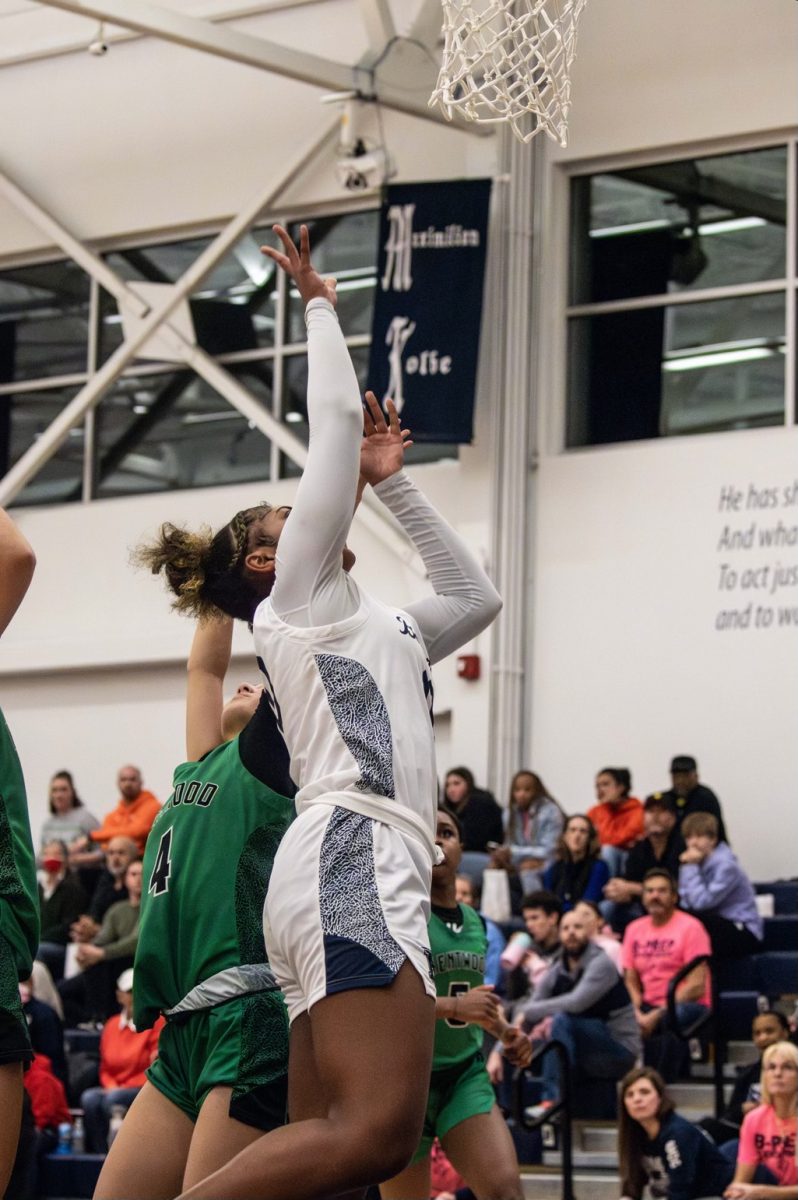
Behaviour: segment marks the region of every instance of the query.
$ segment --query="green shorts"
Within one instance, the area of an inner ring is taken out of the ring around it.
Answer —
[[[411,1162],[416,1163],[429,1155],[435,1137],[442,1138],[454,1127],[470,1117],[491,1112],[496,1100],[481,1054],[464,1062],[432,1073],[428,1100],[421,1142]]]
[[[183,1019],[167,1021],[159,1037],[158,1056],[146,1073],[151,1085],[195,1121],[202,1104],[211,1089],[221,1086],[233,1088],[228,1114],[237,1120],[266,1132],[285,1124],[287,1101],[288,1022],[286,1007],[281,993],[272,990],[236,998],[211,1009],[201,1010]]]
[[[0,936],[0,1065],[17,1062],[30,1063],[33,1057],[28,1026],[22,1007],[18,984],[18,973],[11,947],[4,938]]]

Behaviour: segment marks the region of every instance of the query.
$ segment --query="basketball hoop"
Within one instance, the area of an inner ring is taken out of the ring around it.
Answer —
[[[528,142],[542,129],[563,147],[567,145],[567,122],[570,103],[570,69],[575,53],[577,23],[586,0],[463,0],[442,0],[444,17],[443,32],[445,41],[439,79],[428,104],[439,103],[448,120],[457,113],[477,123],[509,123],[521,142]]]

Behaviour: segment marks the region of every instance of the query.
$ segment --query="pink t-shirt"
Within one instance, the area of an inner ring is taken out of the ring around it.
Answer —
[[[643,990],[643,1000],[656,1007],[666,1005],[668,984],[678,970],[694,957],[712,952],[709,936],[699,920],[677,909],[665,925],[655,926],[649,915],[635,920],[627,926],[622,945],[621,963],[624,969],[635,969],[639,974]],[[711,983],[708,975],[701,1002],[711,1007]]]
[[[779,1186],[794,1187],[798,1182],[798,1170],[796,1166],[796,1116],[783,1121],[778,1118],[772,1106],[763,1104],[749,1112],[744,1118],[741,1128],[738,1155],[738,1162],[748,1165],[762,1165],[771,1170],[776,1177]]]

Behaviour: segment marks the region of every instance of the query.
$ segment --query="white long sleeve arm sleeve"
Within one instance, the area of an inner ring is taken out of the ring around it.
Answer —
[[[440,515],[404,472],[400,471],[374,488],[375,493],[398,520],[422,557],[435,594],[407,606],[407,610],[419,626],[432,663],[440,661],[487,627],[503,607],[501,598],[479,563],[460,537]]]
[[[308,335],[308,397],[309,445],[306,465],[297,492],[296,500],[278,543],[276,580],[272,594],[273,611],[291,624],[305,627],[343,620],[357,609],[357,593],[342,568],[342,553],[352,520],[358,483],[363,420],[359,386],[349,353],[332,304],[321,298],[310,301],[305,312]]]

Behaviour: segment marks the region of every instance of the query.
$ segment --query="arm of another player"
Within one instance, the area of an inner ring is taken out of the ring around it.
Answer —
[[[32,579],[36,563],[34,551],[6,512],[0,508],[0,636],[5,631],[26,593]]]
[[[224,681],[230,661],[232,644],[233,620],[227,616],[199,622],[196,628],[187,665],[186,718],[186,747],[187,761],[196,761],[223,742],[221,725]]]

